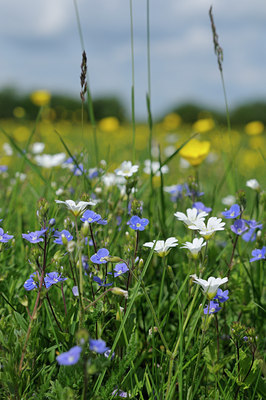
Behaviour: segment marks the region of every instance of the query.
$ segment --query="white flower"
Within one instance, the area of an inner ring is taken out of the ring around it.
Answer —
[[[221,218],[213,217],[211,217],[207,222],[207,226],[202,220],[197,222],[190,226],[187,227],[190,229],[199,230],[199,234],[205,238],[207,240],[211,238],[217,230],[218,231],[224,230],[224,228],[225,222],[221,222],[222,220]]]
[[[61,165],[65,159],[66,156],[65,153],[60,153],[52,155],[47,154],[37,155],[35,157],[37,164],[45,168],[49,168]]]
[[[208,299],[210,300],[214,298],[220,285],[221,285],[227,282],[228,280],[228,278],[227,277],[220,279],[222,278],[219,278],[209,277],[207,281],[203,279],[199,278],[195,275],[191,275],[192,279],[193,277],[193,282],[200,285],[202,288],[203,289],[203,293],[207,295]]]
[[[34,144],[33,142],[32,148],[32,152],[33,154],[37,154],[42,153],[45,147],[45,144],[41,142],[35,142]]]
[[[107,174],[103,175],[102,180],[105,186],[109,187],[117,185],[122,185],[126,183],[126,181],[124,177],[120,176],[116,176],[115,174],[111,173],[105,173]]]
[[[147,174],[151,175],[151,171],[155,176],[160,176],[160,163],[157,161],[153,161],[152,164],[150,160],[145,160],[144,163],[144,167],[143,171]],[[169,169],[167,165],[163,165],[161,169],[162,174],[168,173]]]
[[[180,158],[180,168],[184,169],[188,169],[190,167],[190,163],[181,157]]]
[[[166,240],[167,241],[159,240],[157,241],[155,240],[151,242],[147,242],[143,244],[144,247],[148,247],[153,248],[153,247],[155,243],[154,251],[161,257],[163,257],[167,255],[170,251],[172,247],[176,247],[178,245],[178,241],[175,237],[171,237]]]
[[[190,227],[196,225],[196,223],[203,222],[204,222],[205,217],[209,214],[204,211],[198,213],[198,210],[195,208],[190,208],[186,210],[187,214],[187,215],[181,212],[177,212],[173,215],[179,220],[183,222],[187,225],[189,229],[198,229],[195,227]]]
[[[176,150],[176,147],[172,145],[169,145],[171,146],[167,146],[164,150],[164,153],[166,157],[170,157]]]
[[[124,161],[120,166],[119,168],[115,170],[116,175],[121,176],[128,178],[130,177],[138,171],[139,167],[138,165],[132,165],[131,161]]]
[[[12,156],[13,154],[13,150],[9,143],[4,143],[3,145],[3,149],[7,156]]]
[[[223,198],[222,199],[222,204],[226,205],[227,206],[231,206],[236,203],[236,199],[235,196],[231,195],[229,195]]]
[[[59,196],[64,193],[64,190],[62,188],[58,188],[55,193],[58,197]]]
[[[77,216],[82,215],[86,208],[90,205],[95,205],[95,203],[90,201],[90,202],[81,201],[76,204],[75,201],[71,200],[62,201],[60,200],[55,200],[56,203],[60,204],[60,203],[65,205],[70,211],[73,215],[77,217]]]
[[[258,181],[255,179],[250,179],[252,180],[248,180],[246,183],[246,186],[249,187],[254,190],[258,190],[260,189],[260,185]]]
[[[203,238],[197,239],[199,238],[194,238],[192,242],[185,242],[183,246],[180,248],[187,248],[191,253],[193,257],[193,258],[197,258],[198,254],[202,248],[202,247],[206,246],[206,243]]]
[[[27,178],[27,175],[23,173],[19,172],[17,172],[16,171],[15,176],[18,180],[22,182],[26,180],[25,179]]]

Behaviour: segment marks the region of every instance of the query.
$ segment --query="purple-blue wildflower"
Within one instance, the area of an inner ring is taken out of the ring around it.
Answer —
[[[243,234],[242,239],[247,242],[251,241],[252,242],[256,240],[256,238],[257,234],[256,229],[262,229],[263,225],[263,224],[254,220],[245,220],[246,224],[248,225],[250,229],[245,233]]]
[[[97,253],[92,256],[91,257],[90,259],[93,263],[98,264],[103,264],[107,263],[107,259],[106,261],[105,257],[109,256],[109,251],[105,248],[100,248]]]
[[[231,225],[231,231],[238,235],[242,235],[248,228],[246,227],[245,222],[243,219],[238,219],[236,220],[235,220],[233,225]]]
[[[4,231],[1,227],[0,230],[0,242],[5,243],[6,243],[14,237],[13,235],[10,235],[6,233],[4,233]]]
[[[266,246],[263,246],[262,249],[255,249],[252,251],[252,255],[254,257],[250,259],[250,262],[258,261],[266,258]]]
[[[86,210],[83,215],[82,218],[80,218],[82,222],[88,222],[89,224],[95,222],[99,222],[97,221],[101,220],[101,215],[94,212],[95,211],[90,210]]]
[[[115,278],[125,273],[129,270],[126,264],[124,263],[118,263],[114,268],[113,272],[108,272],[108,274],[113,275],[114,275]]]
[[[52,273],[48,273],[44,279],[45,285],[47,289],[54,284],[58,283],[59,282],[67,280],[67,278],[63,277],[62,276],[62,275],[57,272],[50,272]]]
[[[194,202],[192,206],[192,208],[196,208],[198,211],[198,213],[200,213],[204,211],[208,213],[212,211],[212,209],[213,208],[207,207],[201,202]]]
[[[74,346],[67,352],[62,353],[58,356],[56,357],[57,361],[60,365],[72,365],[76,364],[79,360],[82,349],[80,346]]]
[[[29,279],[25,281],[24,285],[23,285],[26,290],[29,291],[30,291],[38,287],[37,283],[34,278],[37,274],[37,272],[33,272],[35,273],[31,274]]]
[[[22,237],[31,243],[38,243],[43,241],[44,239],[40,236],[43,236],[47,229],[43,229],[43,230],[31,232],[27,234],[22,234]]]
[[[102,281],[98,276],[94,276],[93,279],[93,281],[97,283],[99,286],[103,287],[107,287],[112,285],[113,283],[114,282],[109,283],[105,283],[107,278],[104,279],[106,280]]]
[[[54,233],[54,237],[56,238],[54,241],[54,243],[62,245],[64,244],[63,241],[63,237],[66,238],[67,241],[71,241],[73,238],[73,237],[70,233],[70,232],[66,230],[61,230],[63,231],[57,231]]]
[[[239,205],[237,204],[233,204],[230,209],[221,213],[226,219],[232,219],[236,218],[241,214],[241,210]]]
[[[137,216],[132,216],[130,220],[127,223],[127,225],[129,225],[131,229],[136,230],[143,231],[148,223],[149,223],[149,220],[145,218],[141,218]]]
[[[209,304],[204,308],[204,314],[212,314],[217,312],[222,308],[218,306],[220,305],[219,304],[211,300]]]
[[[105,353],[108,349],[109,351],[109,347],[106,346],[106,342],[101,339],[91,339],[89,340],[90,350],[95,352],[101,354]]]
[[[213,298],[216,299],[221,303],[222,303],[226,302],[229,298],[228,294],[229,292],[228,290],[222,291],[222,289],[218,288],[216,296]]]
[[[122,398],[127,398],[131,397],[130,394],[121,390],[116,389],[112,392],[112,396],[116,396],[114,397],[118,396]]]

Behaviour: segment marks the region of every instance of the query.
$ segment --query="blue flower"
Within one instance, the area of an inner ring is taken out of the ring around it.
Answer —
[[[50,272],[52,273],[48,273],[46,277],[44,279],[45,285],[47,289],[54,284],[59,283],[57,282],[65,281],[67,278],[62,277],[60,273],[60,276],[58,272]]]
[[[218,288],[216,296],[213,298],[216,299],[221,303],[222,303],[226,302],[229,298],[228,293],[229,291],[227,290],[223,291],[219,288]]]
[[[77,167],[76,163],[73,168],[73,172],[75,176],[81,176],[82,174],[86,172],[86,170],[84,170],[83,164],[79,163]]]
[[[15,236],[12,235],[8,235],[7,233],[4,233],[4,231],[1,227],[0,229],[0,242],[5,243],[6,243]]]
[[[82,218],[80,218],[82,222],[88,221],[86,222],[90,223],[96,222],[100,220],[101,220],[101,218],[100,214],[98,214],[91,210],[86,210],[83,215]]]
[[[57,361],[60,365],[72,365],[76,364],[79,360],[82,349],[80,346],[74,346],[67,352],[62,353],[58,356],[56,357]]]
[[[242,237],[243,240],[247,242],[251,241],[252,242],[256,240],[257,232],[256,234],[256,229],[262,229],[263,225],[261,223],[254,220],[245,220],[246,223],[250,228]]]
[[[106,225],[107,224],[107,220],[105,219],[101,219],[96,222],[101,225]]]
[[[116,396],[114,397],[118,396],[122,398],[127,398],[131,397],[130,394],[121,390],[116,389],[112,392],[112,396]]]
[[[131,229],[136,230],[142,231],[146,228],[145,227],[149,222],[149,220],[145,218],[141,218],[137,216],[132,216],[130,220],[127,223],[127,225],[129,225]]]
[[[125,273],[129,270],[126,264],[124,263],[118,263],[114,268],[114,274],[113,272],[109,272],[107,273],[115,276],[113,277],[117,277]]]
[[[208,213],[212,211],[212,208],[207,207],[201,202],[194,202],[192,206],[192,208],[196,208],[198,211],[198,213],[200,213],[204,211]]]
[[[63,237],[66,238],[67,241],[71,241],[73,238],[73,237],[70,233],[70,232],[66,230],[62,230],[60,233],[60,231],[56,231],[54,235],[55,238],[54,243],[62,245],[64,244],[63,241]]]
[[[193,198],[191,199],[197,198],[204,195],[204,192],[201,192],[193,188],[193,190],[191,187],[191,190],[186,182],[183,186],[186,190],[186,196]]]
[[[225,218],[229,219],[233,219],[238,217],[241,213],[240,206],[237,204],[233,204],[230,209],[221,213]]]
[[[263,246],[262,249],[255,249],[252,251],[252,255],[254,257],[250,259],[250,262],[258,261],[266,258],[266,246]]]
[[[105,257],[109,256],[109,251],[105,248],[100,248],[97,253],[90,257],[91,261],[96,264],[103,264],[107,263],[107,259],[106,261]]]
[[[38,275],[37,274],[37,272],[33,272],[35,273],[31,274],[29,279],[25,281],[24,285],[23,285],[26,290],[29,291],[30,291],[38,287],[38,286],[35,280],[34,281],[34,276]]]
[[[94,351],[100,354],[102,354],[109,350],[109,347],[106,347],[106,342],[101,339],[91,339],[89,340],[90,350],[93,351]]]
[[[55,218],[51,218],[49,221],[49,225],[52,226],[54,226],[56,222]]]
[[[237,219],[239,220],[235,220],[233,225],[231,225],[231,229],[235,234],[240,235],[245,232],[245,231],[249,229],[246,227],[245,222],[243,219]]]
[[[212,314],[217,312],[222,308],[218,306],[220,305],[219,304],[211,300],[209,304],[204,308],[204,314]]]
[[[5,172],[8,170],[8,167],[4,165],[1,165],[0,168],[0,173]]]
[[[45,233],[47,229],[45,229],[43,230],[31,232],[27,234],[22,234],[22,237],[31,243],[38,243],[43,241],[44,239],[40,237]]]
[[[105,283],[106,281],[106,277],[104,281],[100,280],[102,279],[96,276],[94,276],[93,278],[93,282],[94,281],[102,287],[107,287],[112,285],[113,283],[114,282],[110,283]]]

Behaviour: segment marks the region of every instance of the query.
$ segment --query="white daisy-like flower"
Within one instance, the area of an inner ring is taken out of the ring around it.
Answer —
[[[151,242],[147,242],[143,244],[144,247],[148,247],[153,248],[153,247],[155,243],[154,251],[161,257],[165,257],[170,251],[172,247],[176,247],[178,244],[178,239],[174,238],[176,237],[171,237],[166,240],[167,241],[162,240],[158,240],[158,241],[155,240]]]
[[[194,238],[192,242],[185,242],[181,248],[185,248],[189,250],[194,258],[196,259],[198,257],[198,253],[201,251],[202,247],[206,246],[206,243],[203,238]]]
[[[76,202],[72,200],[60,201],[62,200],[56,200],[54,201],[58,204],[60,204],[60,203],[65,205],[75,217],[82,215],[87,207],[87,206],[92,205],[94,205],[97,204],[91,201],[87,202],[83,201],[79,201],[76,205]]]
[[[138,171],[139,167],[138,165],[132,165],[131,161],[124,161],[120,166],[119,168],[115,170],[116,175],[118,176],[122,176],[126,178],[128,178],[132,176]]]
[[[246,186],[254,190],[258,190],[260,189],[260,185],[259,182],[255,179],[251,179],[246,182]]]
[[[41,166],[45,168],[50,168],[61,165],[65,159],[66,157],[65,153],[60,153],[52,155],[46,154],[39,154],[35,156],[35,160],[39,166]]]
[[[196,225],[196,223],[203,222],[204,222],[205,217],[209,214],[204,211],[198,213],[198,210],[195,208],[190,208],[186,210],[187,214],[187,215],[181,212],[176,212],[174,215],[177,219],[183,222],[187,225],[189,229],[197,229],[196,227],[192,228],[190,227]]]
[[[212,299],[216,296],[216,294],[219,287],[219,286],[227,282],[228,280],[228,278],[227,277],[223,278],[219,278],[209,277],[208,280],[206,280],[199,278],[195,275],[191,275],[192,279],[193,277],[193,282],[200,285],[202,287],[204,295],[205,293],[210,301]]]
[[[38,154],[42,153],[45,147],[45,144],[41,142],[36,142],[32,144],[32,153],[34,154]]]
[[[122,185],[126,183],[126,179],[124,177],[120,176],[116,176],[115,174],[111,173],[107,173],[102,177],[102,181],[106,187],[109,187],[117,185]]]
[[[231,206],[236,203],[236,199],[235,196],[231,195],[229,195],[225,197],[221,200],[224,205],[232,207]]]
[[[148,174],[149,176],[151,173],[151,172],[156,176],[160,176],[160,169],[162,173],[163,174],[168,173],[169,171],[169,169],[167,165],[162,166],[162,168],[160,168],[160,163],[157,161],[153,161],[152,164],[150,160],[145,160],[144,163],[144,170],[143,168],[144,173]]]
[[[204,240],[209,240],[214,234],[216,231],[220,231],[224,230],[224,228],[225,222],[221,222],[222,220],[221,218],[213,217],[211,217],[207,222],[207,226],[203,220],[197,221],[192,225],[188,226],[189,229],[198,230],[200,235],[204,237],[206,239]]]

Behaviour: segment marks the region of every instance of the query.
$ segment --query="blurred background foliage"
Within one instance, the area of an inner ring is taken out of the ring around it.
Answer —
[[[31,94],[22,93],[13,87],[5,87],[0,92],[0,119],[21,118],[29,120],[35,120],[39,110],[39,106],[32,101]],[[197,103],[190,102],[174,106],[158,117],[154,116],[154,120],[160,121],[169,113],[174,113],[179,115],[184,123],[193,124],[199,119],[204,118],[212,118],[216,124],[226,125],[226,115],[220,110],[212,109]],[[109,117],[116,117],[120,123],[130,121],[130,114],[120,97],[115,96],[98,97],[93,100],[94,112],[96,121]],[[81,105],[81,99],[61,94],[52,94],[50,100],[49,104],[51,112],[50,119],[57,120],[72,120],[80,119]],[[252,121],[260,121],[266,125],[266,100],[260,100],[239,105],[230,110],[230,117],[232,125],[238,126],[242,126]],[[84,106],[85,118],[88,118],[87,113],[87,107]]]

